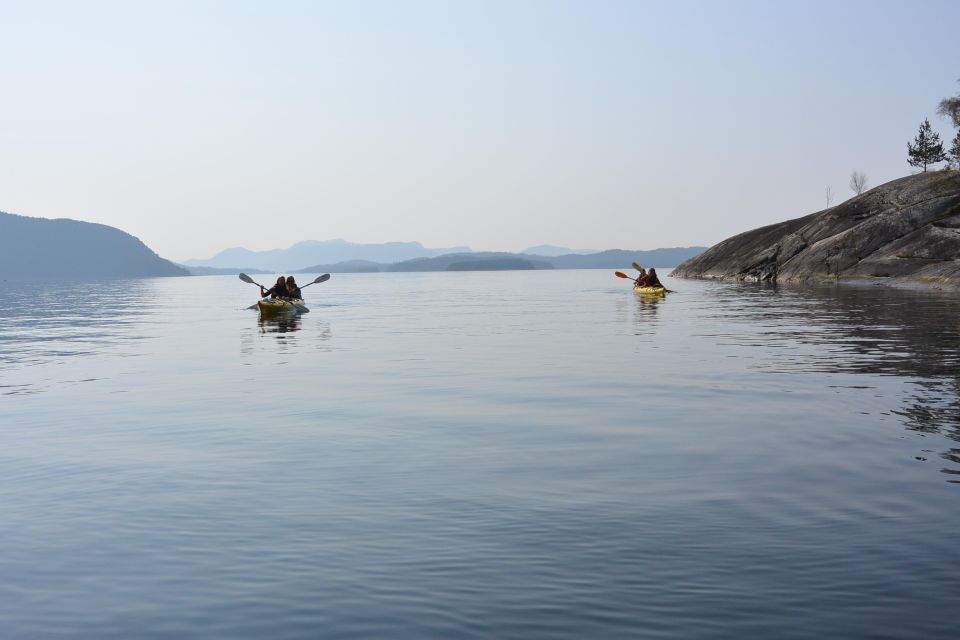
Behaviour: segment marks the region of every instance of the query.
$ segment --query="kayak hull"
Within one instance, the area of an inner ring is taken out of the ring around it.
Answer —
[[[271,300],[260,300],[257,304],[259,310],[262,316],[289,315],[305,313],[309,311],[302,299],[273,299]]]
[[[666,294],[666,289],[662,287],[642,287],[634,286],[634,292],[638,294],[644,295],[655,296],[662,296]]]

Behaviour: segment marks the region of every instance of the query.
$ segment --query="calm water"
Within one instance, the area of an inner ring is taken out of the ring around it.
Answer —
[[[677,293],[662,302],[639,299],[608,271],[340,275],[304,291],[313,312],[290,322],[264,322],[244,308],[256,300],[256,288],[230,276],[6,287],[7,303],[0,313],[0,636],[7,638],[732,638],[924,638],[953,636],[960,595],[960,295],[894,291],[877,288],[780,288],[670,280]]]

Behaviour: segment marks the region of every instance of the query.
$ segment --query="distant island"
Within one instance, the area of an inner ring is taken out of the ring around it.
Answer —
[[[960,171],[943,170],[920,173],[888,182],[836,206],[798,218],[752,230],[727,239],[679,265],[671,274],[680,277],[785,282],[820,282],[865,281],[904,286],[921,285],[960,290]]]
[[[353,243],[342,239],[324,241],[310,240],[297,243],[286,249],[276,249],[265,251],[254,251],[239,247],[229,248],[208,259],[196,259],[184,261],[183,265],[192,270],[197,267],[204,268],[224,269],[233,272],[240,269],[275,272],[297,270],[309,265],[321,262],[335,263],[345,261],[367,261],[379,263],[391,263],[423,257],[432,257],[452,253],[470,252],[470,248],[463,246],[448,248],[427,248],[418,242],[393,242],[374,244]]]
[[[180,276],[190,275],[186,269],[160,257],[134,236],[110,226],[67,219],[49,219],[35,218],[0,212],[0,278],[6,279],[19,278],[126,278]]]
[[[349,261],[337,263],[312,265],[294,271],[300,273],[428,272],[433,271],[484,271],[507,270],[622,268],[635,262],[660,268],[670,268],[703,251],[706,247],[683,247],[648,250],[610,250],[584,255],[575,254],[552,257],[502,252],[485,252],[453,253],[431,258],[421,258],[389,264],[366,261]]]
[[[672,267],[702,252],[706,247],[684,247],[647,250],[612,250],[589,253],[574,252],[562,255],[568,248],[545,245],[528,248],[525,253],[493,252],[474,252],[465,247],[430,249],[417,242],[395,242],[379,244],[357,244],[341,240],[299,242],[288,249],[257,252],[241,248],[227,249],[209,261],[194,260],[182,265],[163,259],[132,235],[110,226],[67,219],[41,219],[0,212],[0,278],[127,278],[199,275],[234,275],[242,271],[250,273],[341,273],[528,270],[563,269],[622,268],[636,262],[660,268]],[[335,258],[331,262],[313,263],[306,260],[320,256]],[[370,256],[386,256],[381,260],[371,260]]]
[[[227,249],[208,260],[189,260],[181,264],[196,275],[226,274],[239,272],[350,273],[464,270],[507,270],[613,268],[628,266],[635,260],[647,265],[667,268],[673,267],[706,249],[699,246],[644,250],[612,250],[586,253],[552,245],[530,247],[521,253],[499,252],[474,252],[465,247],[446,249],[428,249],[418,242],[397,242],[378,244],[357,244],[338,239],[327,241],[307,241],[296,244],[289,248],[258,252],[242,248]]]
[[[554,257],[573,254],[589,254],[598,253],[599,251],[595,249],[573,249],[566,247],[545,244],[531,247],[525,249],[520,253],[533,255]]]

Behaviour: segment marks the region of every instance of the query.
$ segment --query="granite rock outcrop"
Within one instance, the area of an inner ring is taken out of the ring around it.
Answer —
[[[834,281],[870,281],[896,285],[923,285],[960,290],[960,172],[946,170],[918,174],[890,181],[836,206],[798,218],[745,232],[723,241],[679,265],[671,274],[677,277],[787,282]]]

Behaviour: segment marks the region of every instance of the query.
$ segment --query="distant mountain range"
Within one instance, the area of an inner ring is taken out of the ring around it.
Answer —
[[[599,252],[595,249],[580,249],[576,250],[565,247],[552,245],[539,245],[522,250],[524,251],[520,252],[524,254],[553,257],[574,254],[590,254]]]
[[[34,218],[0,212],[0,278],[127,278],[190,275],[188,271],[157,255],[138,239],[114,227],[66,219],[50,219]]]
[[[380,244],[358,244],[339,239],[327,241],[305,241],[284,249],[253,251],[242,248],[228,249],[207,260],[190,260],[183,263],[195,275],[208,275],[245,272],[345,273],[412,271],[542,269],[616,268],[629,266],[633,261],[656,267],[673,267],[703,251],[706,247],[684,247],[647,250],[613,250],[593,252],[550,245],[540,245],[528,248],[521,253],[495,252],[472,252],[466,247],[430,249],[417,242],[395,242]],[[321,255],[319,260],[309,260]]]
[[[522,253],[492,252],[472,252],[466,247],[430,249],[417,242],[394,242],[379,244],[357,244],[341,240],[299,242],[288,249],[258,252],[240,248],[228,249],[207,260],[190,260],[184,268],[160,257],[136,238],[114,227],[66,219],[40,219],[0,212],[0,279],[28,277],[49,278],[130,278],[143,277],[251,273],[336,273],[611,268],[626,268],[633,262],[660,268],[673,267],[703,251],[704,246],[647,250],[611,250],[584,254],[561,247],[542,245],[528,248]]]
[[[295,271],[299,273],[346,273],[430,271],[558,269],[625,268],[636,262],[648,267],[671,268],[704,251],[704,246],[647,250],[609,250],[586,255],[573,254],[554,257],[500,252],[483,252],[453,253],[430,258],[420,258],[388,264],[359,260],[346,261],[338,263],[312,265]]]
[[[437,249],[426,248],[418,242],[391,242],[379,244],[358,244],[339,239],[323,241],[310,240],[297,243],[286,249],[275,249],[267,251],[253,251],[243,248],[232,248],[222,251],[211,258],[188,260],[183,263],[187,268],[202,267],[235,270],[239,268],[266,271],[298,271],[309,265],[360,260],[382,263],[393,263],[416,258],[439,256],[443,254],[469,252],[471,248],[463,246]]]

